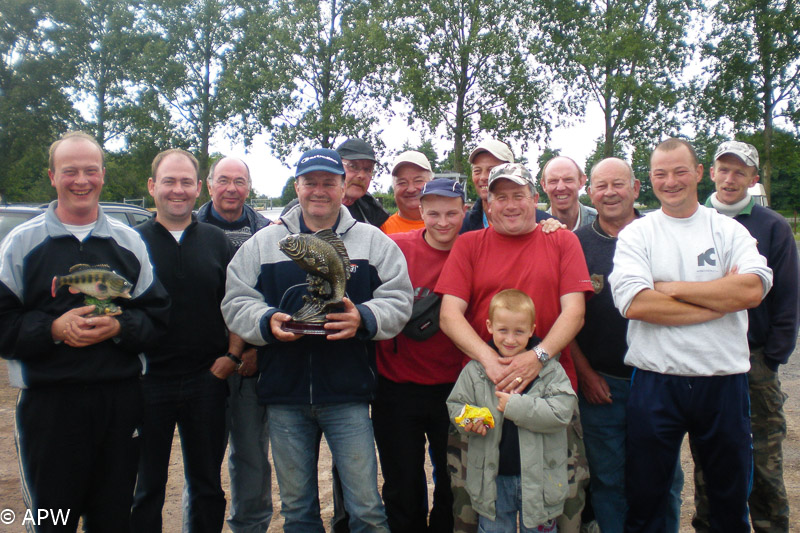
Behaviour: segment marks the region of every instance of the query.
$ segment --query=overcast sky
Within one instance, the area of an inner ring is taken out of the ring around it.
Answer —
[[[300,154],[294,154],[285,162],[281,162],[273,156],[266,142],[267,137],[257,135],[250,150],[245,150],[244,145],[232,145],[223,133],[212,139],[210,152],[217,152],[242,158],[250,167],[254,190],[260,195],[265,194],[271,197],[279,197],[286,182],[294,174],[294,166]],[[597,140],[603,133],[603,116],[598,104],[587,105],[587,117],[585,122],[575,126],[554,128],[549,146],[554,149],[559,149],[562,155],[570,156],[582,166],[593,151]],[[421,142],[419,134],[408,129],[404,118],[398,118],[395,123],[388,124],[383,128],[383,132],[391,132],[391,136],[384,133],[382,139],[386,145],[386,153],[397,154],[404,144],[417,145]],[[371,190],[387,191],[392,181],[387,171],[381,169],[376,171]],[[439,157],[452,148],[452,140],[446,139],[434,142]],[[544,146],[542,145],[523,153],[530,165],[534,165]],[[519,156],[520,146],[513,146],[515,155]],[[404,136],[397,133],[405,129],[409,133]],[[539,168],[529,168],[535,175]],[[382,161],[387,168],[391,161]]]

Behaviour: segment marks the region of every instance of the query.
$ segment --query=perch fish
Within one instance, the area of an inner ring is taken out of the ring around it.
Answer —
[[[52,281],[51,293],[54,298],[58,289],[64,286],[69,286],[69,291],[74,294],[82,293],[100,300],[108,300],[119,297],[131,299],[130,291],[134,286],[123,277],[113,271],[106,265],[99,265],[91,266],[84,264],[77,264],[70,268],[69,274],[62,276],[55,276]]]

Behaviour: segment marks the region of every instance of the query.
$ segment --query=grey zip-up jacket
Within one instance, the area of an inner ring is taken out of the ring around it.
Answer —
[[[405,259],[395,243],[375,227],[355,221],[346,208],[341,207],[338,221],[333,229],[345,244],[350,261],[350,277],[346,286],[346,295],[356,306],[361,316],[362,326],[354,338],[331,342],[323,337],[307,335],[293,342],[278,342],[271,333],[270,318],[276,312],[294,313],[303,305],[302,296],[307,294],[306,273],[279,250],[278,243],[286,235],[310,231],[303,225],[300,208],[292,209],[281,218],[283,224],[268,226],[244,243],[229,264],[225,296],[221,307],[228,328],[249,343],[258,346],[260,375],[258,389],[260,403],[305,404],[364,402],[372,400],[376,382],[375,350],[372,341],[392,338],[400,332],[410,316],[413,296]]]

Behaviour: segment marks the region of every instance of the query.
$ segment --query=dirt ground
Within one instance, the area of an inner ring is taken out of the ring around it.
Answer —
[[[4,361],[1,361],[0,370],[0,532],[21,532],[20,519],[25,511],[21,496],[17,456],[14,441],[14,413],[17,390],[10,387]],[[796,350],[788,365],[781,367],[781,379],[784,391],[790,396],[785,406],[788,423],[788,435],[784,445],[784,476],[793,514],[789,531],[800,533],[800,519],[798,515],[800,507],[800,355]],[[168,485],[164,513],[164,532],[169,533],[179,533],[181,529],[181,517],[180,504],[183,485],[182,466],[179,443],[176,434],[170,466],[170,480]],[[320,499],[324,521],[327,527],[332,511],[332,505],[330,485],[330,456],[327,447],[323,445],[319,472]],[[681,528],[682,533],[693,531],[689,524],[693,506],[693,486],[689,481],[684,487]],[[280,504],[278,488],[273,473],[273,499],[275,507],[275,515],[269,529],[270,533],[282,531],[282,519],[279,513]],[[682,461],[687,481],[691,480],[692,465],[685,442]],[[227,468],[223,468],[223,485],[227,494],[228,486]],[[17,518],[14,523],[6,524],[9,515],[7,510],[13,511]],[[225,526],[223,531],[229,532],[229,528]]]

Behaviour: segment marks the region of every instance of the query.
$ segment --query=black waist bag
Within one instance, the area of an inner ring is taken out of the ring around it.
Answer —
[[[416,341],[423,341],[428,339],[436,333],[439,329],[439,316],[441,304],[441,300],[440,296],[426,288],[416,288],[411,317],[402,331],[403,334]]]

